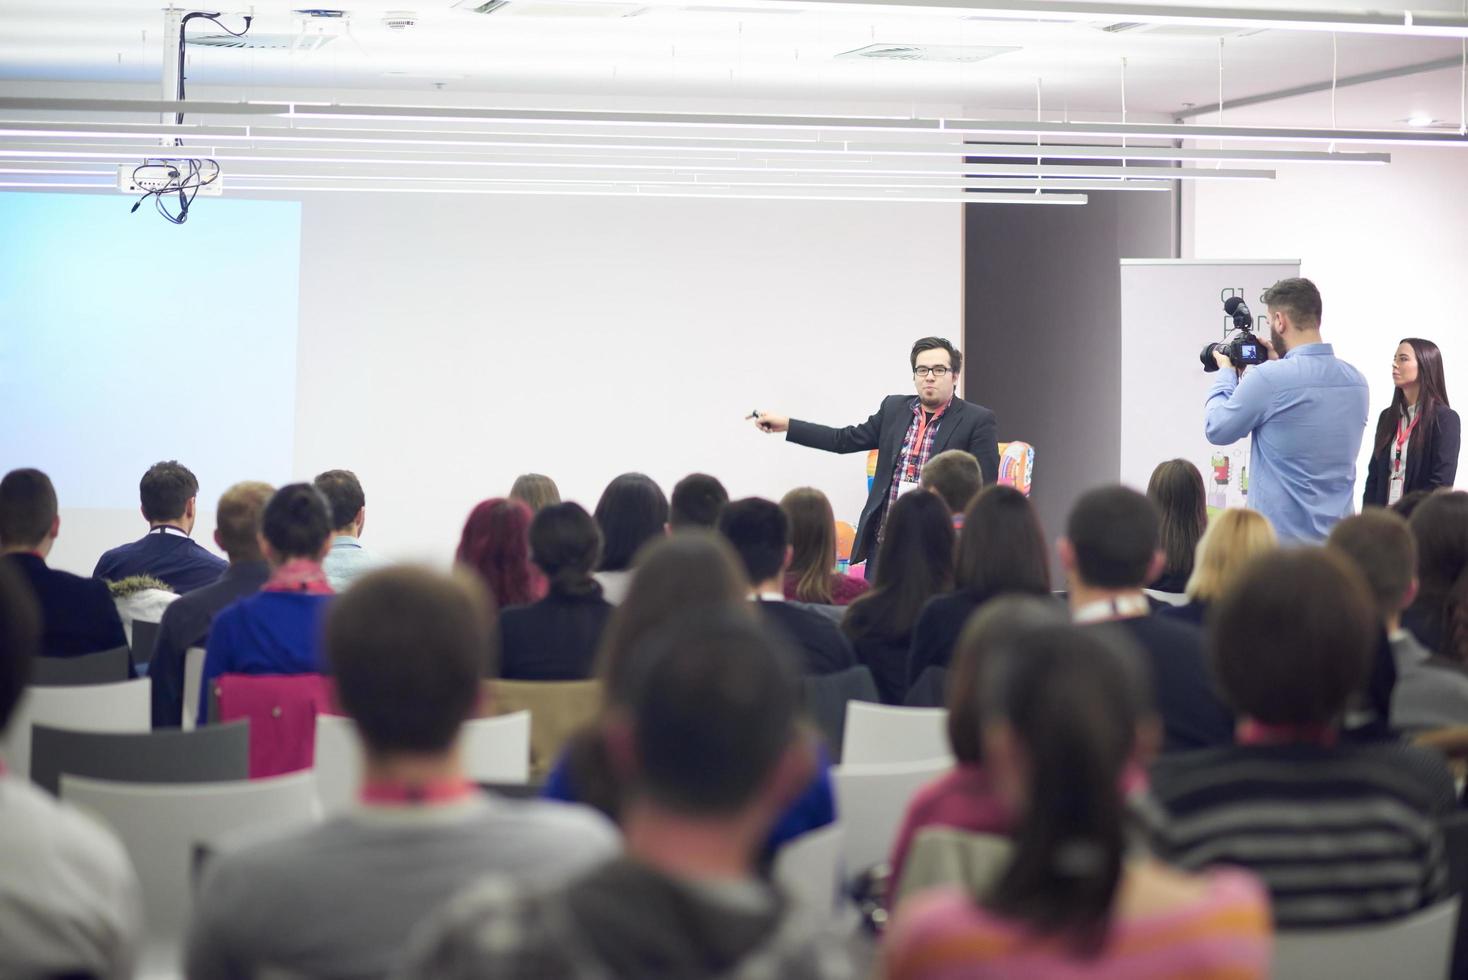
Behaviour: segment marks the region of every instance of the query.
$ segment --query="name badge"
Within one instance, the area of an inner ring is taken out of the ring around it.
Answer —
[[[897,494],[899,498],[907,493],[920,488],[920,483],[911,481],[899,481]]]

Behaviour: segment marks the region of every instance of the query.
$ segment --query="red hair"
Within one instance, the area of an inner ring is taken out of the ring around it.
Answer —
[[[545,596],[548,587],[544,577],[530,562],[528,533],[533,512],[523,503],[514,499],[492,498],[478,503],[466,520],[456,554],[457,561],[472,568],[479,573],[500,608],[531,603]]]

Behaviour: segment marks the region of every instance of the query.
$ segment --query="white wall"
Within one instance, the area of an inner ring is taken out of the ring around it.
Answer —
[[[1283,255],[1301,258],[1301,273],[1319,285],[1324,301],[1323,337],[1335,346],[1336,353],[1363,371],[1371,385],[1371,422],[1358,467],[1358,505],[1376,416],[1392,398],[1391,357],[1402,337],[1415,336],[1435,341],[1443,351],[1449,397],[1455,397],[1460,414],[1468,405],[1468,337],[1460,287],[1468,261],[1468,239],[1461,230],[1468,225],[1468,156],[1454,150],[1393,148],[1389,167],[1280,165],[1275,182],[1192,181],[1184,198],[1183,225],[1184,258],[1271,258]],[[1460,459],[1458,486],[1468,486],[1468,459]]]

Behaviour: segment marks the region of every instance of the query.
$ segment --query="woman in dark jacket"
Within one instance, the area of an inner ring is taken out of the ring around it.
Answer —
[[[1460,418],[1449,406],[1440,351],[1434,342],[1408,337],[1399,344],[1393,362],[1393,379],[1396,389],[1391,405],[1381,413],[1376,430],[1373,453],[1369,463],[1363,505],[1389,506],[1412,491],[1454,486],[1460,445]]]

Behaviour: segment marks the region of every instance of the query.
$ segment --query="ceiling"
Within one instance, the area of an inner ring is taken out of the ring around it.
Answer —
[[[1038,93],[1044,118],[1117,118],[1124,99],[1131,120],[1159,119],[1219,100],[1221,35],[1224,102],[1331,81],[1333,56],[1340,78],[1459,56],[1459,40],[1341,33],[1177,26],[1108,31],[1101,24],[998,21],[971,10],[920,11],[896,6],[847,6],[812,0],[654,0],[650,3],[513,0],[491,14],[479,14],[450,0],[336,0],[343,17],[310,17],[294,12],[305,4],[265,1],[243,8],[255,12],[249,42],[274,48],[188,47],[189,97],[436,104],[656,107],[740,111],[839,111],[844,107],[942,107],[970,116],[1034,112]],[[0,94],[98,94],[158,98],[166,46],[158,0],[0,0]],[[1402,128],[1407,117],[1421,112],[1458,128],[1461,72],[1451,68],[1339,89],[1333,116],[1342,127]],[[1225,110],[1225,123],[1328,126],[1333,118],[1329,92]],[[980,61],[878,60],[842,54],[873,45],[990,47]],[[1378,0],[1338,0],[1313,6],[1357,10],[1404,9]],[[205,20],[190,25],[190,36],[223,34]]]

